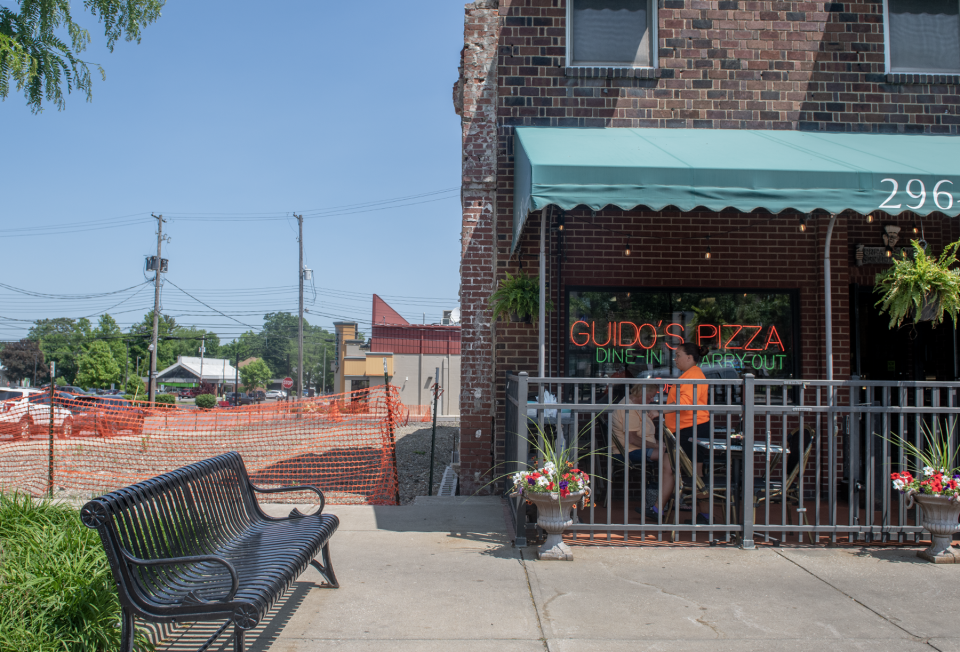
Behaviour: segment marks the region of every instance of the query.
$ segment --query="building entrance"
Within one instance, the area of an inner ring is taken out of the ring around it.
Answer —
[[[905,325],[899,329],[889,329],[889,316],[881,313],[875,305],[880,296],[874,292],[873,286],[853,284],[851,288],[852,326],[852,372],[864,380],[951,381],[958,379],[957,338],[952,320],[948,318],[935,329],[929,324]]]

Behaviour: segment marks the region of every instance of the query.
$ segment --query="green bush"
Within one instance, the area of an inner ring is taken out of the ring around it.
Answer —
[[[211,394],[201,394],[196,397],[195,402],[197,407],[203,409],[208,409],[213,408],[216,404],[216,397]]]
[[[23,494],[0,494],[0,637],[0,649],[33,652],[56,650],[67,652],[93,651],[118,649],[120,634],[120,608],[109,567],[97,532],[82,525],[77,511]],[[138,649],[153,648],[142,632],[138,632]]]
[[[145,383],[139,378],[134,376],[129,378],[124,388],[126,394],[134,395],[141,399],[148,394]]]
[[[155,404],[176,404],[177,398],[175,394],[159,394],[155,396]]]

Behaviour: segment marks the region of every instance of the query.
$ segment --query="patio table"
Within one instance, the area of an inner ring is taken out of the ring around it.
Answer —
[[[696,441],[698,446],[709,451],[725,452],[729,449],[731,456],[732,473],[735,488],[734,495],[734,504],[737,515],[742,515],[743,501],[743,457],[744,447],[742,441],[742,435],[731,434],[729,445],[726,437],[716,438],[712,441],[708,438],[697,438]],[[753,452],[767,455],[784,453],[789,454],[789,448],[785,449],[782,445],[770,444],[769,447],[765,441],[754,441]]]

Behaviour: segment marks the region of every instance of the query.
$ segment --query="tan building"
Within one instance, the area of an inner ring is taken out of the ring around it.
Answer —
[[[372,337],[367,342],[357,338],[358,326],[357,322],[335,322],[336,342],[334,391],[340,393],[375,386],[384,383],[384,361],[389,382],[397,386],[404,405],[432,405],[432,387],[438,378],[443,391],[439,406],[439,415],[459,416],[460,371],[460,324],[411,324],[379,297],[373,294]]]

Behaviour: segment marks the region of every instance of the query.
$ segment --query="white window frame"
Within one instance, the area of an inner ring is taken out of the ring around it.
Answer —
[[[883,8],[883,14],[882,18],[883,22],[884,50],[884,68],[886,74],[903,74],[956,75],[960,73],[926,72],[916,72],[908,73],[892,71],[891,60],[890,33],[889,13],[888,6],[888,0],[883,0],[882,4]]]
[[[573,65],[571,53],[572,41],[572,15],[574,0],[566,0],[565,53],[566,67],[587,69],[599,67],[608,68],[651,69],[656,69],[660,66],[658,54],[659,48],[658,34],[659,14],[659,0],[648,0],[653,15],[650,21],[651,31],[651,66],[626,65],[606,66],[589,66]],[[885,8],[887,0],[883,0]]]

